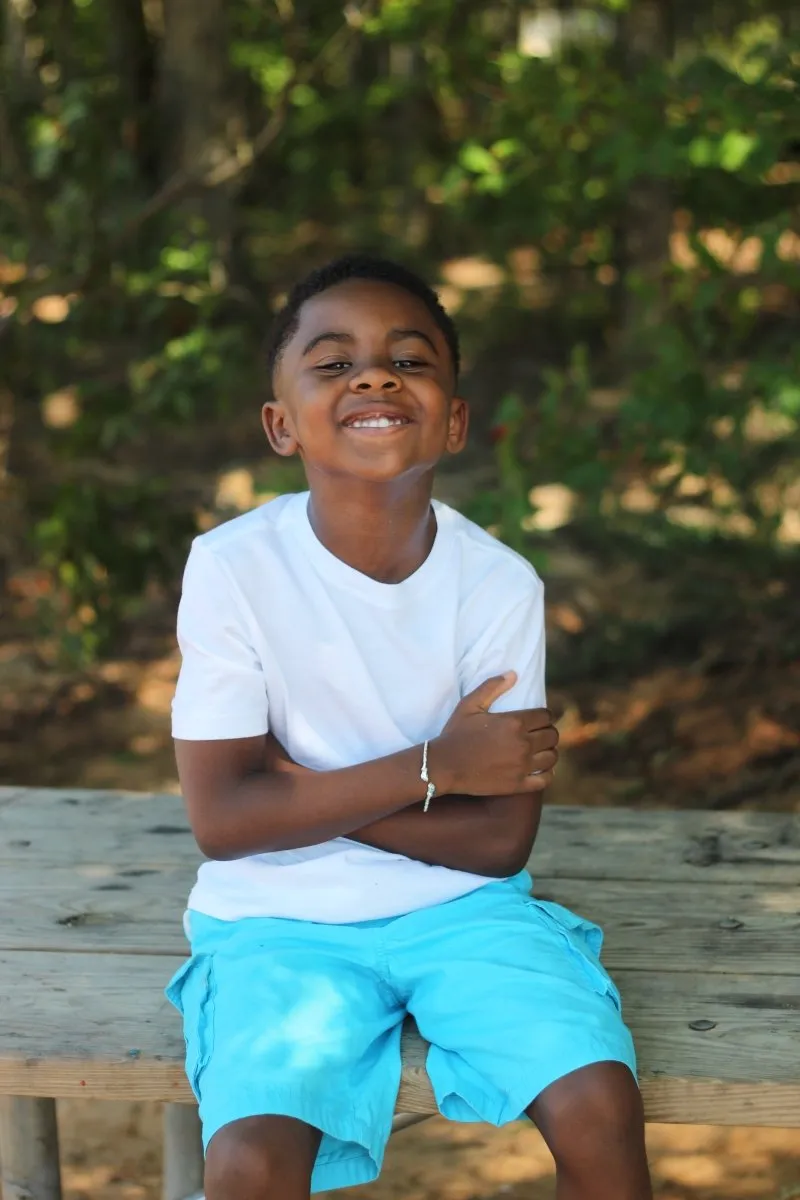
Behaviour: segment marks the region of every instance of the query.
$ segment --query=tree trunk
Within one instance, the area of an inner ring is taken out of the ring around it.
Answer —
[[[224,0],[164,0],[164,33],[159,69],[160,100],[165,122],[163,173],[166,179],[179,172],[198,178],[184,204],[187,212],[202,217],[223,257],[227,257],[232,238],[233,206],[231,193],[224,180],[217,182],[214,176],[230,158],[244,133],[244,119],[234,93],[229,62]]]
[[[124,99],[125,115],[121,132],[123,141],[137,161],[141,178],[147,181],[151,188],[157,185],[158,166],[155,156],[155,142],[152,114],[152,104],[155,80],[154,47],[146,24],[141,0],[114,0],[109,21],[110,57],[120,82],[120,90]]]
[[[646,352],[648,334],[658,326],[664,315],[665,297],[663,274],[668,261],[672,215],[671,189],[666,179],[643,175],[631,182],[622,219],[619,253],[621,269],[622,341],[623,353],[629,368],[640,364]],[[626,14],[621,25],[623,70],[632,88],[636,79],[669,61],[673,52],[673,36],[670,0],[635,0]],[[658,103],[662,118],[666,95]]]
[[[28,14],[28,7],[24,0],[3,0],[3,53],[4,65],[12,94],[18,97],[28,91],[33,82],[31,66],[26,53],[26,22]]]

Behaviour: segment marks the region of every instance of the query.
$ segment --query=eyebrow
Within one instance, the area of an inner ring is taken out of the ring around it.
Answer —
[[[352,336],[343,332],[327,331],[319,334],[312,338],[304,348],[301,354],[304,356],[308,354],[320,343],[324,341],[333,341],[338,343],[353,342]]]
[[[434,353],[438,354],[437,348],[431,337],[421,330],[413,329],[393,329],[390,334],[391,340],[401,340],[407,338],[414,337],[423,340],[430,348]]]
[[[303,349],[302,356],[309,355],[322,341],[332,341],[338,343],[351,343],[354,339],[351,335],[345,332],[327,331],[314,336]],[[434,353],[438,354],[437,348],[431,337],[421,330],[413,329],[402,329],[396,328],[391,330],[389,336],[391,341],[398,341],[406,338],[413,337],[423,340]]]

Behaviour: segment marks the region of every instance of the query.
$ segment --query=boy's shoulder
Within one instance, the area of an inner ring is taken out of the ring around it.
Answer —
[[[440,501],[433,501],[440,535],[455,553],[456,570],[451,578],[458,588],[462,602],[496,606],[507,611],[521,601],[536,595],[542,588],[542,583],[532,565],[518,553],[455,509]],[[308,549],[305,533],[305,516],[308,493],[292,493],[279,496],[198,536],[193,544],[225,564],[237,577],[246,578],[281,559],[292,558]],[[454,560],[447,554],[452,569]]]
[[[458,511],[436,500],[434,506],[439,526],[459,546],[461,590],[467,595],[486,590],[495,593],[507,603],[529,597],[542,589],[543,584],[532,564],[517,552]]]
[[[298,506],[302,499],[301,494],[289,493],[278,496],[239,516],[228,520],[195,538],[193,544],[223,558],[236,557],[241,553],[247,553],[254,544],[264,545],[275,539],[280,539],[282,532],[298,517]]]

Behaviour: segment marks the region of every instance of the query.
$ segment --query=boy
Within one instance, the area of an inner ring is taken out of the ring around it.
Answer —
[[[205,855],[185,918],[193,954],[167,990],[184,1017],[188,1075],[201,1105],[208,1200],[305,1200],[311,1192],[369,1181],[379,1173],[399,1083],[401,1020],[410,1011],[431,1048],[427,1066],[438,1103],[447,1118],[502,1123],[527,1115],[536,1122],[556,1159],[559,1200],[648,1200],[650,1193],[633,1050],[613,984],[598,961],[600,931],[560,907],[531,899],[525,867],[538,826],[542,795],[555,767],[557,735],[545,706],[542,586],[528,563],[431,496],[434,469],[442,456],[464,447],[467,407],[457,394],[459,351],[455,328],[426,284],[398,265],[353,255],[316,272],[295,288],[274,327],[269,362],[274,396],[263,408],[263,424],[273,451],[302,457],[309,491],[279,498],[196,539],[187,565],[177,627],[183,660],[172,712],[178,769],[193,831]]]

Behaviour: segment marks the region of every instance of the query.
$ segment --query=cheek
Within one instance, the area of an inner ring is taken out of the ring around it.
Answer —
[[[304,437],[308,440],[329,436],[334,427],[331,401],[322,388],[306,388],[295,404],[293,410],[293,426],[300,438]]]

